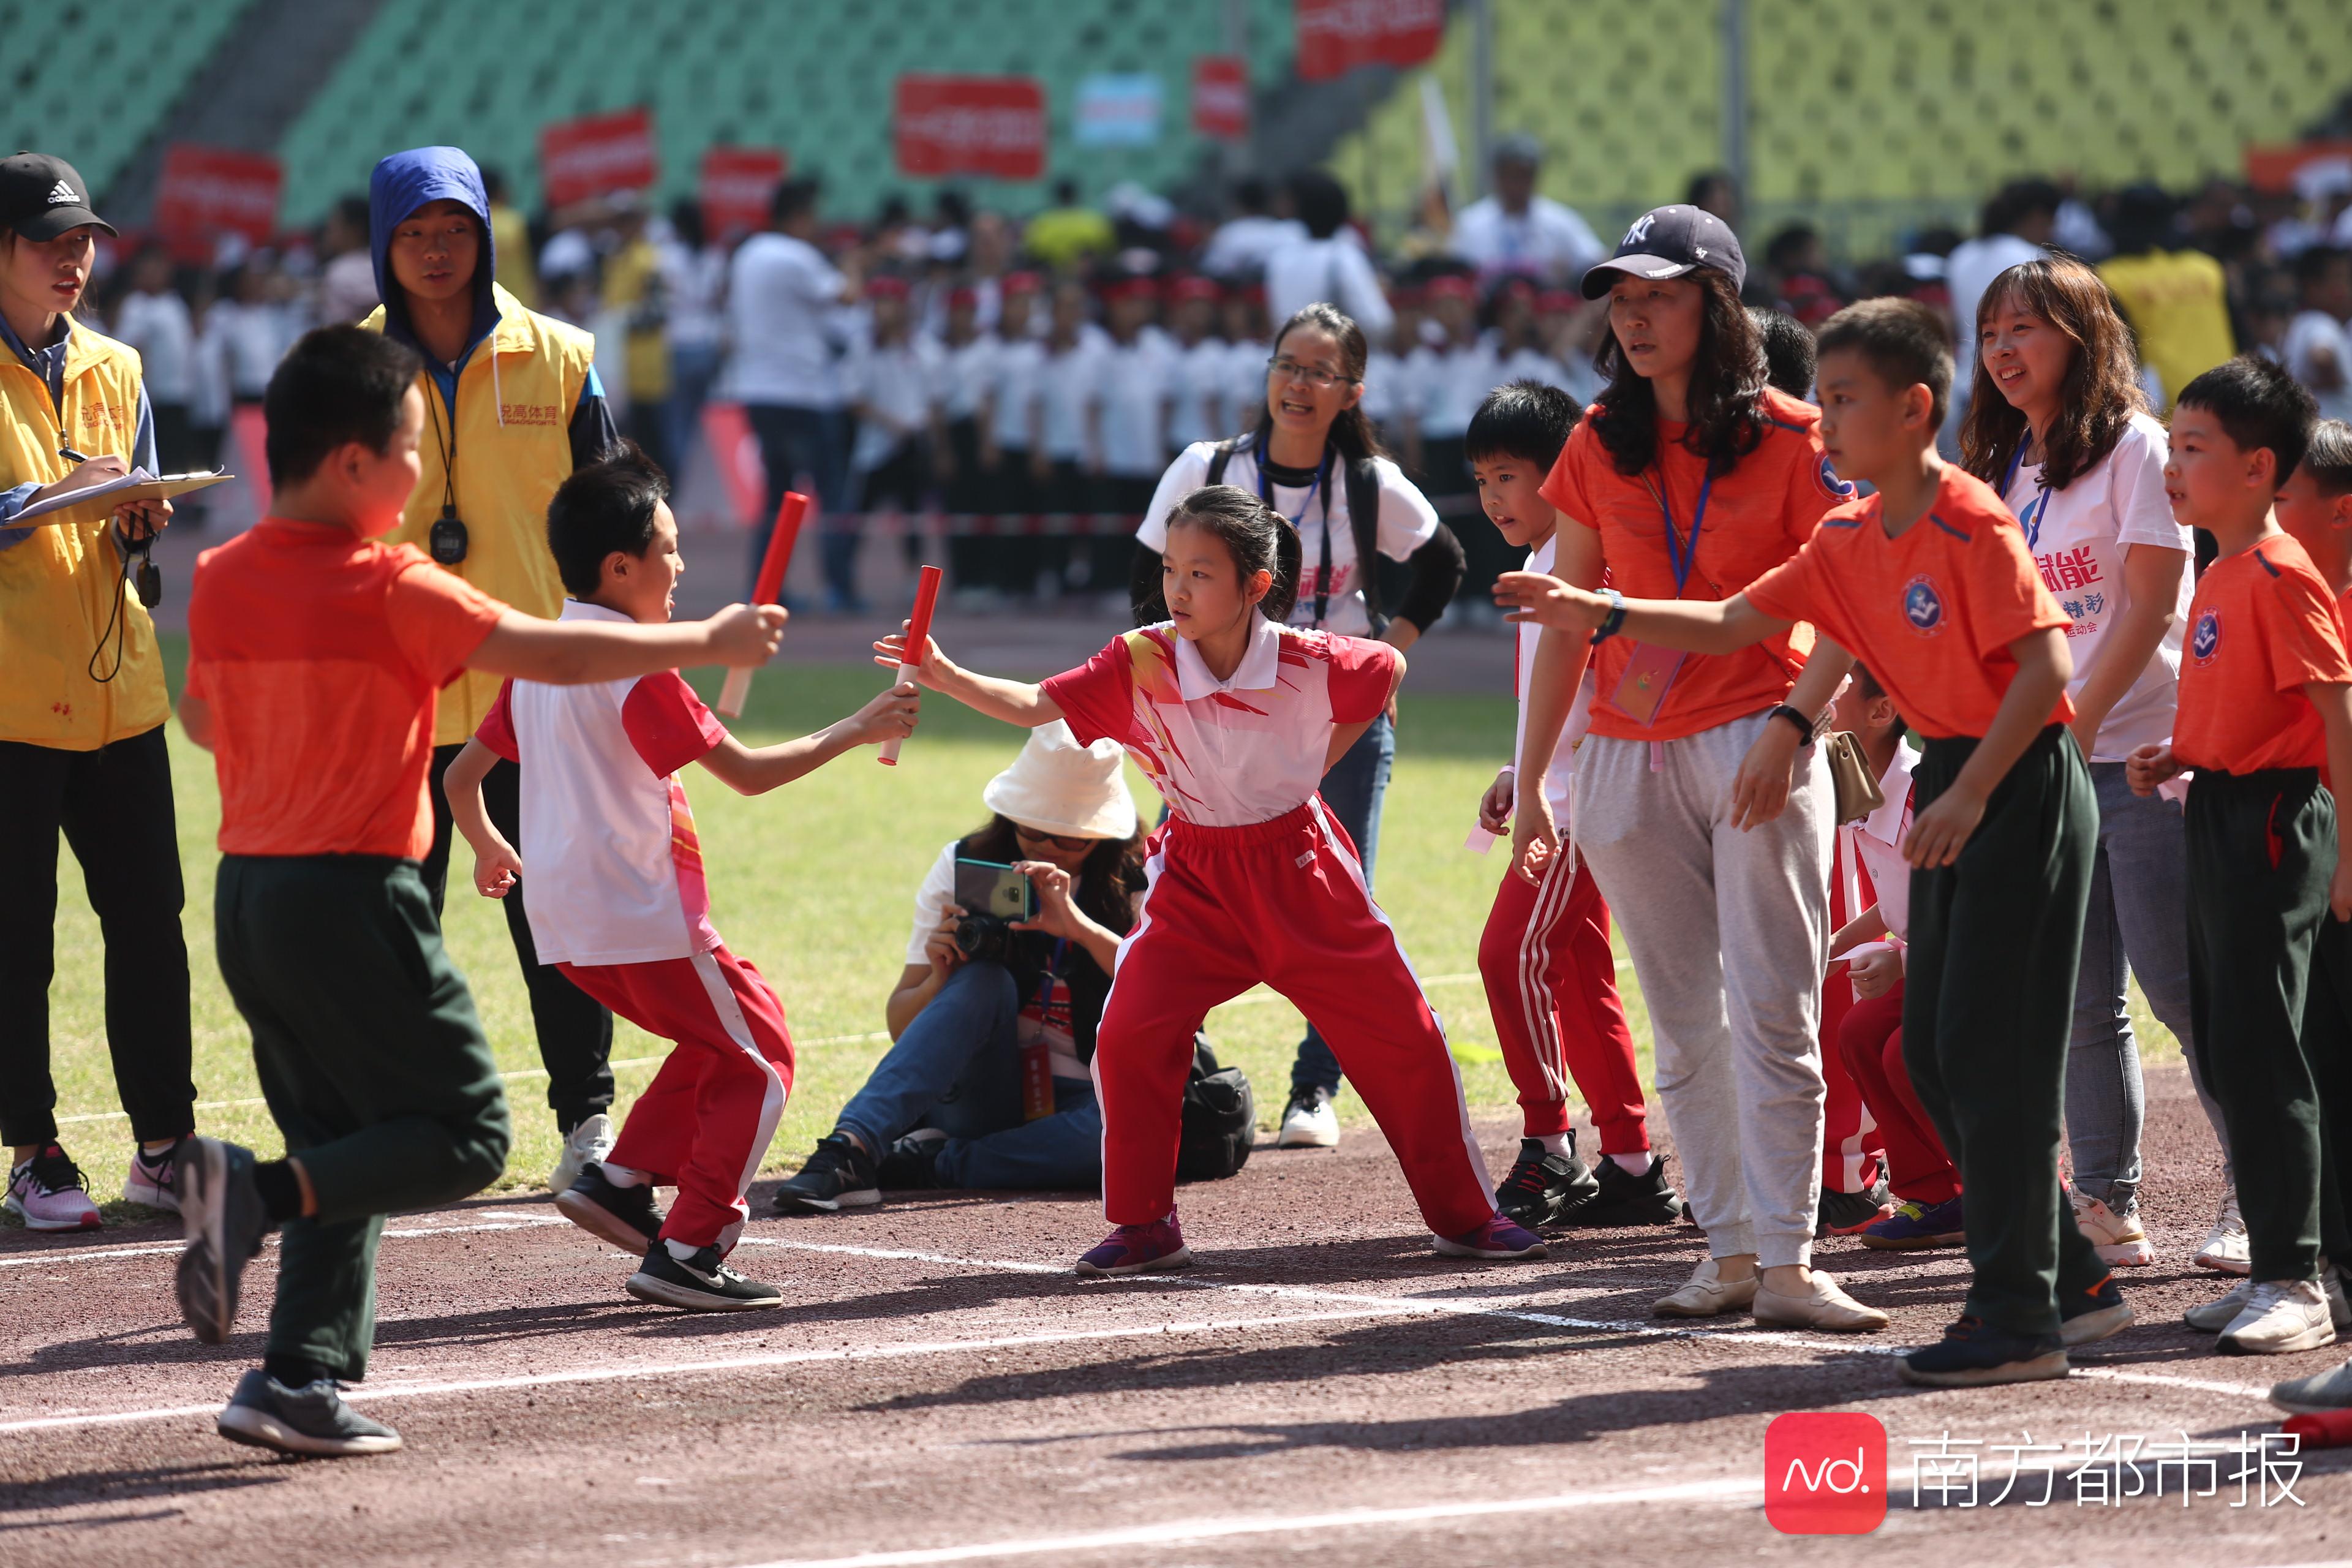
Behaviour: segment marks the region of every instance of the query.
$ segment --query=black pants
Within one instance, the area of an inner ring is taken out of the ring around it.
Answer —
[[[556,966],[540,963],[528,921],[524,886],[519,884],[500,900],[529,996],[542,1063],[549,1074],[548,1103],[566,1134],[586,1117],[609,1110],[615,1097],[610,1063],[614,1025],[611,1013],[573,984]],[[443,777],[463,745],[436,747],[429,777],[436,839],[420,872],[436,921],[444,909],[449,860],[455,835]],[[519,844],[519,767],[501,759],[489,772],[481,784],[488,816],[508,841]]]
[[[165,735],[160,727],[93,751],[74,752],[21,742],[0,742],[0,1145],[40,1145],[57,1138],[55,1086],[50,1068],[48,992],[53,975],[59,831],[79,864],[103,942],[105,1028],[117,1089],[134,1138],[148,1142],[184,1134],[194,1128],[188,959],[180,922],[184,890]]]
[[[318,1200],[316,1215],[285,1223],[267,1347],[272,1357],[314,1363],[340,1380],[364,1376],[374,1329],[374,1256],[383,1214],[450,1203],[484,1188],[502,1172],[512,1137],[506,1097],[468,990],[445,952],[436,918],[414,862],[373,856],[222,857],[216,879],[215,917],[216,957],[230,994],[252,1030],[257,1074],[289,1153],[299,1155]]]
[[[2059,1329],[2058,1292],[2086,1293],[2109,1271],[2074,1224],[2058,1182],[2057,1153],[2063,1125],[2063,1081],[2098,819],[2089,773],[2068,731],[2054,725],[2044,729],[1992,793],[1980,822],[1952,867],[1912,871],[1903,1020],[1904,1057],[1914,1088],[1961,1173],[1968,1254],[1974,1273],[1965,1311],[2010,1334],[2053,1337]],[[1921,813],[1948,788],[1979,743],[1974,738],[1930,739],[1914,781]]]
[[[2255,771],[2243,775],[2200,771],[2190,784],[2186,811],[2192,1032],[2203,1078],[2224,1113],[2254,1280],[2315,1280],[2321,1249],[2323,1143],[2321,1082],[2304,1044],[2314,949],[2324,923],[2334,925],[2326,897],[2338,847],[2335,806],[2313,768]],[[2329,1037],[2330,1077],[2341,1077],[2341,1026]]]
[[[947,547],[949,578],[955,588],[993,587],[987,567],[990,538],[968,532],[970,517],[991,510],[992,479],[981,465],[981,432],[977,419],[968,416],[949,422],[946,426],[948,471],[942,486],[942,504],[950,517]]]
[[[986,578],[1008,595],[1024,597],[1035,592],[1045,554],[1042,540],[1024,531],[1027,518],[1045,509],[1045,495],[1027,448],[1001,448],[989,480],[990,510],[999,516],[998,531],[985,541]]]
[[[1087,589],[1091,593],[1127,592],[1135,552],[1134,535],[1158,489],[1159,474],[1143,475],[1105,474],[1095,479],[1093,508],[1099,514],[1109,514],[1122,520],[1119,523],[1098,523],[1097,531],[1085,537],[1082,555],[1087,565]]]

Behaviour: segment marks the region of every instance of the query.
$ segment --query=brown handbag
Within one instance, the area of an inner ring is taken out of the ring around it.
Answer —
[[[1833,784],[1837,823],[1842,825],[1864,819],[1885,804],[1886,798],[1877,778],[1873,775],[1857,737],[1851,731],[1836,731],[1828,736],[1822,745]]]

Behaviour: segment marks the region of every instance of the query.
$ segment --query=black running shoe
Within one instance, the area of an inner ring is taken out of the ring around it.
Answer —
[[[800,1173],[782,1184],[773,1195],[772,1206],[778,1213],[832,1213],[845,1207],[871,1206],[881,1202],[875,1160],[846,1133],[837,1131],[821,1140]]]
[[[1638,1176],[1625,1171],[1613,1158],[1604,1157],[1597,1163],[1598,1192],[1591,1200],[1565,1216],[1565,1223],[1578,1227],[1602,1227],[1675,1225],[1684,1217],[1684,1204],[1664,1175],[1664,1156],[1653,1157],[1646,1173]]]
[[[782,1293],[776,1287],[750,1280],[726,1264],[717,1247],[703,1247],[683,1261],[674,1257],[667,1243],[656,1239],[647,1247],[640,1268],[625,1284],[628,1293],[641,1300],[691,1310],[715,1311],[780,1307]]]
[[[199,1136],[187,1140],[178,1151],[176,1173],[181,1211],[188,1244],[177,1262],[176,1292],[184,1318],[200,1342],[219,1345],[228,1339],[236,1315],[242,1271],[272,1226],[254,1179],[255,1158],[249,1150],[215,1138]]]
[[[2070,1348],[2085,1345],[2115,1336],[2132,1325],[2137,1317],[2110,1274],[2105,1274],[2088,1290],[2062,1289],[2059,1293],[2061,1342]]]
[[[1864,1230],[1893,1212],[1895,1205],[1889,1186],[1882,1175],[1869,1190],[1860,1193],[1833,1192],[1824,1187],[1817,1205],[1816,1240],[1833,1235],[1851,1235]]]
[[[1601,1190],[1598,1181],[1575,1154],[1573,1131],[1569,1135],[1569,1152],[1565,1156],[1548,1152],[1539,1138],[1523,1138],[1517,1160],[1496,1191],[1496,1206],[1505,1216],[1521,1226],[1532,1229],[1559,1221],[1595,1197]]]
[[[606,1176],[602,1162],[590,1161],[570,1188],[555,1195],[555,1207],[575,1225],[612,1245],[632,1253],[639,1251],[658,1234],[665,1216],[656,1206],[651,1182],[627,1187],[617,1186]]]
[[[1902,1380],[1916,1385],[1946,1387],[1980,1386],[2066,1377],[2070,1369],[2065,1347],[2058,1336],[2036,1337],[2015,1335],[1992,1327],[1973,1315],[1964,1316],[1948,1327],[1941,1342],[1906,1354],[1897,1364]]]
[[[936,1169],[938,1157],[947,1139],[945,1134],[935,1129],[921,1129],[898,1140],[883,1156],[877,1166],[877,1184],[882,1191],[935,1190],[941,1185]]]
[[[337,1384],[324,1378],[297,1389],[287,1388],[258,1368],[243,1374],[231,1401],[216,1419],[219,1435],[234,1442],[294,1455],[315,1457],[351,1457],[393,1452],[403,1447],[397,1431],[356,1414],[341,1397]]]

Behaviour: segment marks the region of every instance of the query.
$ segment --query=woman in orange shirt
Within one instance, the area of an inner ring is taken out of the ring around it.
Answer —
[[[1710,1259],[1654,1310],[1668,1317],[1702,1317],[1752,1308],[1759,1321],[1844,1331],[1874,1331],[1888,1321],[1809,1268],[1818,1195],[1824,1089],[1816,1031],[1828,931],[1827,879],[1834,813],[1826,764],[1811,742],[1817,721],[1852,660],[1802,626],[1738,653],[1692,657],[1611,638],[1594,651],[1599,697],[1577,769],[1571,842],[1564,847],[1539,799],[1521,811],[1517,832],[1520,873],[1535,873],[1550,853],[1581,852],[1619,917],[1654,1026],[1659,1092],[1683,1159],[1690,1215],[1708,1234]],[[1610,384],[1569,441],[1542,490],[1562,514],[1554,574],[1576,585],[1647,598],[1726,600],[1800,550],[1822,514],[1852,493],[1828,467],[1813,407],[1769,388],[1760,341],[1738,298],[1746,267],[1737,240],[1717,217],[1677,205],[1637,219],[1612,258],[1586,275],[1587,297],[1609,296],[1612,333],[1596,362]],[[1520,776],[1541,775],[1588,657],[1586,639],[1548,630],[1532,675]]]

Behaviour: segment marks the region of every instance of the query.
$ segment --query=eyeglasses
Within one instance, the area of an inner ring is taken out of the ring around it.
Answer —
[[[1327,389],[1336,384],[1355,383],[1359,378],[1326,370],[1319,366],[1306,364],[1284,355],[1277,355],[1269,359],[1268,367],[1274,374],[1286,379],[1301,382],[1317,390]]]
[[[1014,828],[1017,837],[1025,842],[1034,844],[1050,844],[1067,852],[1077,853],[1088,851],[1101,840],[1085,837],[1073,837],[1045,833],[1016,823]]]

